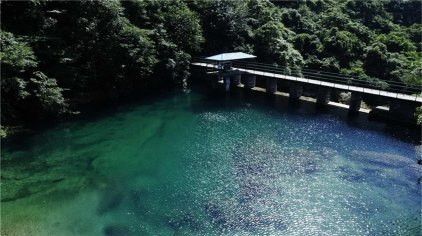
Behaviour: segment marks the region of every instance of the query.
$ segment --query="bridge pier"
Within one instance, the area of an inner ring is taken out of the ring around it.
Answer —
[[[362,94],[358,92],[352,92],[351,95],[349,107],[349,111],[352,113],[358,112],[360,110],[362,99]]]
[[[216,89],[218,89],[219,85],[218,87],[219,81],[221,81],[223,79],[221,75],[217,74],[213,74],[212,76],[211,74],[211,88],[215,90]]]
[[[231,76],[231,86],[234,87],[235,87],[241,84],[241,74],[239,73],[240,74],[235,74]]]
[[[416,108],[422,104],[420,103],[407,101],[395,99],[391,99],[393,100],[390,100],[390,105],[388,113],[390,117],[394,117],[396,119],[403,121],[411,122],[414,123],[416,119],[415,116]]]
[[[328,104],[329,100],[330,102],[330,97],[331,89],[327,87],[321,87],[318,89],[317,100],[317,104],[324,105]]]
[[[270,94],[275,94],[273,93],[277,92],[277,79],[275,78],[268,77],[266,81],[266,92]]]
[[[289,99],[292,100],[297,100],[302,96],[303,92],[303,88],[301,84],[296,83],[292,83],[290,84]]]
[[[245,77],[245,81],[243,82],[245,86],[245,88],[250,89],[251,89],[256,86],[256,75],[250,74],[245,74],[244,79]]]
[[[224,86],[225,92],[230,92],[230,76],[228,75],[224,75]]]

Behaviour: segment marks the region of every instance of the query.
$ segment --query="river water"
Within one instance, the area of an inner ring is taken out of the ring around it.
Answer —
[[[421,147],[405,138],[386,131],[385,124],[360,119],[350,120],[338,108],[328,112],[316,110],[314,104],[300,104],[292,108],[283,97],[271,102],[261,96],[211,96],[207,93],[191,91],[187,93],[180,93],[118,107],[76,120],[62,123],[28,136],[6,141],[2,144],[1,235],[418,235],[421,231],[421,185],[417,184],[422,168],[415,163],[421,154]]]

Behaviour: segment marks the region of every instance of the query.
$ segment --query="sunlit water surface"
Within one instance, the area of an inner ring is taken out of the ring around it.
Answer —
[[[217,99],[191,92],[158,99],[140,104],[134,104],[75,121],[64,123],[34,135],[2,144],[2,205],[2,235],[418,235],[420,231],[421,186],[416,183],[422,172],[416,161],[420,155],[420,146],[401,141],[376,128],[360,127],[328,113],[319,113],[312,109],[282,110],[262,102],[233,98]]]

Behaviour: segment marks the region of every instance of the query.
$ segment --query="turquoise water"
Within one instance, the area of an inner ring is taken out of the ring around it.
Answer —
[[[419,235],[421,228],[421,186],[416,183],[422,172],[416,161],[420,157],[421,147],[394,137],[386,132],[383,123],[351,121],[335,112],[319,112],[312,108],[314,104],[303,104],[297,109],[290,109],[284,100],[269,103],[266,99],[234,97],[217,99],[199,93],[191,92],[168,96],[147,102],[123,106],[75,121],[62,123],[33,135],[6,142],[2,144],[2,215],[1,235]]]

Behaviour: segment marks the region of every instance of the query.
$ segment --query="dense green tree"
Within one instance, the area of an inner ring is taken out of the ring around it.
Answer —
[[[410,85],[422,87],[422,52],[411,52],[406,54],[405,65],[404,71],[403,72],[402,81]]]
[[[83,82],[86,86],[85,90],[89,91],[93,89],[103,89],[109,93],[113,94],[121,88],[134,83],[137,79],[146,78],[152,73],[152,69],[157,60],[154,46],[149,36],[149,32],[131,25],[127,19],[122,17],[123,9],[118,1],[108,1],[104,2],[96,1],[92,2],[66,2],[61,6],[64,13],[59,16],[57,21],[55,34],[63,40],[66,46],[64,57],[70,67],[75,67],[80,68],[77,75]]]
[[[387,11],[391,13],[393,17],[394,22],[402,25],[409,26],[413,24],[418,23],[420,24],[422,21],[422,14],[421,1],[413,0],[407,1],[409,0],[397,0],[393,1],[386,1],[385,7]]]
[[[364,62],[364,66],[366,73],[370,76],[372,76],[384,79],[386,76],[385,77],[385,72],[386,71],[377,69],[378,68],[386,68],[387,66],[388,55],[387,54],[387,46],[381,43],[377,43],[370,46],[365,49],[366,50]]]
[[[2,66],[2,72],[8,71],[6,72],[16,73],[24,71],[29,68],[37,66],[36,58],[32,49],[27,43],[17,40],[13,34],[5,31],[1,31],[1,53],[0,51]]]
[[[248,0],[250,1],[246,1],[246,5],[245,6],[247,10],[247,21],[249,26],[250,26],[252,31],[253,31],[257,29],[263,25],[271,21],[278,22],[282,20],[282,9],[276,8],[268,1],[264,0]]]
[[[343,24],[342,30],[348,31],[349,32],[356,36],[362,43],[363,44],[368,44],[374,36],[375,33],[369,28],[362,24],[358,22],[354,21],[349,21],[349,22],[344,25]]]
[[[156,1],[136,0],[138,1],[123,2],[126,14],[131,22],[138,27],[153,30],[157,29],[162,31],[160,36],[176,44],[179,49],[189,53],[199,52],[200,47],[204,40],[202,36],[202,29],[199,20],[199,18],[194,11],[190,10],[185,2],[177,0],[171,1]]]
[[[317,36],[304,33],[296,35],[294,42],[295,48],[299,51],[303,53],[301,54],[307,58],[311,55],[320,54],[323,50],[324,48],[321,42]]]
[[[296,9],[285,9],[282,14],[281,18],[282,23],[287,27],[295,29],[296,32],[303,32],[304,28],[305,28],[302,16]]]
[[[179,1],[150,1],[138,0],[140,1],[124,2],[125,11],[131,23],[141,28],[146,28],[152,31],[152,39],[156,45],[158,62],[154,68],[154,76],[166,79],[170,79],[175,82],[185,84],[186,80],[189,75],[189,63],[191,59],[191,53],[198,53],[203,42],[202,31],[198,17],[195,12],[191,11],[185,2]]]
[[[203,41],[202,32],[198,16],[188,8],[186,4],[182,2],[168,6],[168,11],[164,15],[165,21],[165,25],[170,37],[180,48],[182,50],[188,53],[192,53],[199,52],[201,45]]]
[[[359,60],[355,61],[350,64],[350,68],[345,68],[339,71],[343,74],[345,75],[349,75],[353,76],[353,78],[361,80],[366,82],[366,83],[381,89],[385,89],[388,88],[388,83],[378,78],[368,76],[365,71],[363,62]]]
[[[311,11],[316,13],[319,14],[323,12],[326,12],[334,7],[338,5],[338,1],[334,0],[307,0],[304,4],[309,7]]]
[[[405,32],[401,32],[393,31],[386,35],[387,34],[382,34],[378,35],[376,39],[374,40],[380,42],[386,45],[389,52],[405,52],[414,51],[417,49],[416,48],[412,42],[409,38],[409,37]]]
[[[219,1],[200,1],[196,2],[195,8],[201,19],[201,23],[205,40],[205,44],[202,52],[207,55],[218,54],[216,53],[227,52],[248,48],[246,41],[250,33],[244,6],[241,1],[224,0]]]
[[[383,0],[363,1],[357,1],[349,0],[345,5],[345,9],[350,15],[354,19],[361,21],[365,25],[371,28],[379,30],[382,32],[389,32],[393,26],[391,20],[393,19],[390,13],[386,11],[385,7],[385,3]]]
[[[358,37],[350,32],[346,31],[338,31],[334,28],[328,32],[325,36],[323,40],[324,49],[325,49],[324,53],[328,55],[334,55],[339,61],[341,67],[347,67],[351,61],[358,59],[363,53],[364,44],[360,41]]]
[[[42,72],[38,71],[36,58],[31,47],[26,43],[16,38],[12,33],[1,31],[0,34],[1,39],[0,43],[2,50],[0,54],[1,64],[1,91],[2,97],[1,101],[2,111],[2,122],[12,124],[16,124],[29,117],[33,119],[42,118],[49,115],[57,115],[66,111],[67,104],[62,95],[63,89],[58,86],[56,80],[48,77]]]
[[[300,53],[294,48],[292,44],[288,42],[288,39],[292,33],[287,29],[280,23],[269,22],[258,29],[255,34],[255,52],[257,56],[263,58],[262,60],[269,63],[275,63],[282,66],[286,67],[286,73],[293,73],[292,72],[298,73],[302,67],[304,63],[304,61]]]
[[[324,71],[329,72],[340,72],[341,67],[340,66],[339,61],[334,57],[329,57],[319,58],[313,55],[311,55],[305,62],[305,64],[308,68],[316,70]]]
[[[364,64],[365,71],[367,75],[382,79],[382,80],[391,81],[406,82],[415,85],[422,85],[422,81],[419,67],[421,64],[418,53],[402,54],[396,52],[394,53],[388,52],[386,44],[381,43],[375,43],[366,49]],[[379,68],[384,68],[380,71]]]
[[[339,9],[338,8],[334,8],[332,9],[326,13],[321,14],[319,21],[319,30],[324,29],[326,30],[334,28],[341,29],[350,22],[351,22],[350,17]]]
[[[412,41],[417,49],[418,52],[422,52],[422,24],[414,24],[412,25],[406,29],[405,29],[409,36]]]

